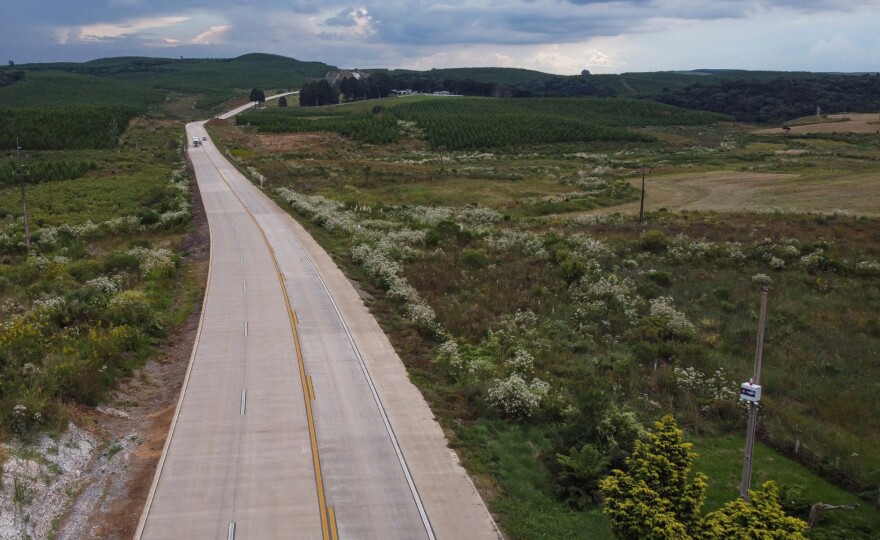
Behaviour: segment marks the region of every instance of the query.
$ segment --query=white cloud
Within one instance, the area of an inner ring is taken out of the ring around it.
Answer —
[[[216,25],[218,26],[213,26],[208,30],[198,35],[189,42],[189,43],[203,45],[225,43],[226,33],[231,29],[231,25]]]
[[[174,26],[189,20],[189,17],[177,16],[145,18],[129,20],[116,23],[97,23],[80,27],[78,37],[80,41],[100,41],[117,38],[140,33],[146,30],[155,30],[162,29]]]
[[[366,7],[360,7],[351,11],[350,15],[354,23],[352,30],[353,34],[361,36],[369,36],[376,33],[373,20]]]

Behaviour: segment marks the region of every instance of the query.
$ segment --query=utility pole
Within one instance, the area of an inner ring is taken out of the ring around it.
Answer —
[[[114,152],[114,176],[118,174],[119,167],[117,145],[118,123],[115,117],[113,117],[110,124],[109,129],[110,140],[111,144],[111,148]]]
[[[642,168],[642,172],[641,195],[640,204],[639,223],[642,224],[644,220],[644,210],[645,188],[645,184],[646,168],[643,164]]]
[[[761,288],[761,300],[753,377],[749,382],[741,384],[740,399],[749,402],[749,415],[743,463],[743,469],[740,495],[743,500],[749,502],[748,492],[751,484],[753,453],[758,409],[761,396],[760,376],[761,372],[768,289],[766,285]]]
[[[27,252],[30,253],[31,244],[26,196],[25,179],[26,174],[21,154],[21,148],[18,137],[16,139],[16,147],[18,167],[17,168],[17,175],[19,178],[21,193],[23,211],[23,215],[25,238],[25,243]]]

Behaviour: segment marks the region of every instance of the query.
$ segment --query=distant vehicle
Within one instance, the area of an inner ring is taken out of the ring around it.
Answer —
[[[203,136],[202,139],[202,141],[206,141],[208,140],[207,136]]]
[[[196,137],[193,137],[193,147],[197,147],[201,146],[201,141],[199,137],[198,136],[194,136]]]

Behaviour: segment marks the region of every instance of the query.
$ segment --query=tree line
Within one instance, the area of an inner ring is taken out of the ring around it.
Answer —
[[[868,112],[880,110],[880,74],[856,75],[828,75],[809,78],[780,78],[769,80],[736,79],[723,81],[719,84],[693,84],[682,90],[663,94],[653,98],[664,103],[686,108],[706,110],[730,115],[739,121],[754,123],[778,123],[816,113],[818,107],[825,113],[838,113],[850,111]]]

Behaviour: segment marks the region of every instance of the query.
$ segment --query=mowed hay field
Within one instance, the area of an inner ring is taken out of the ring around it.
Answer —
[[[790,123],[800,125],[790,125],[790,134],[825,133],[880,133],[880,114],[874,113],[848,113],[842,114],[828,115],[826,121],[815,123],[800,124],[798,121]],[[756,134],[785,134],[783,128],[772,128],[755,131]]]
[[[731,171],[714,171],[710,172],[649,176],[646,180],[645,211],[663,208],[670,210],[753,211],[781,209],[789,211],[808,211],[831,212],[842,209],[861,215],[880,216],[880,199],[876,191],[880,181],[880,173],[874,173],[810,176],[791,174],[758,173]],[[637,201],[592,211],[600,215],[619,213],[639,213],[639,205]],[[630,184],[640,189],[641,179],[631,179]]]

